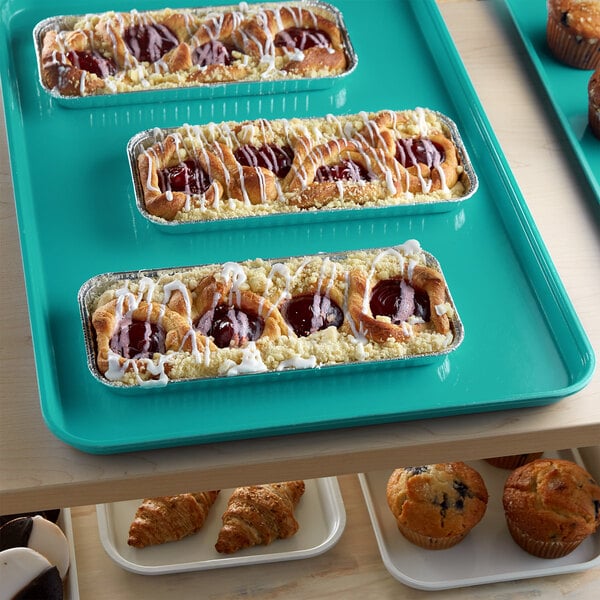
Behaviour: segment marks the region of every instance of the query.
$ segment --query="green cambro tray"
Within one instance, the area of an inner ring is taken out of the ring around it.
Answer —
[[[0,66],[17,212],[42,413],[50,430],[66,443],[89,453],[108,453],[453,415],[548,404],[578,391],[589,381],[594,367],[594,354],[513,178],[434,1],[428,0],[379,0],[375,11],[370,0],[336,0],[333,4],[342,11],[359,63],[352,74],[325,89],[254,96],[170,101],[166,91],[162,102],[71,108],[62,106],[40,88],[32,32],[37,22],[50,16],[80,13],[80,3],[74,1],[6,0],[0,3]],[[466,332],[461,347],[436,364],[379,368],[311,369],[296,373],[267,373],[190,386],[167,387],[131,395],[118,393],[97,382],[88,369],[76,294],[83,282],[100,273],[161,268],[397,245],[414,238],[440,261]],[[321,220],[283,221],[275,226],[221,229],[175,236],[161,233],[137,213],[126,153],[127,141],[144,129],[212,121],[314,116],[424,107],[444,113],[456,123],[480,181],[478,192],[451,212],[384,217],[384,213],[336,214]],[[120,0],[86,1],[85,12],[156,9],[165,6],[153,0],[134,5]],[[179,7],[199,5],[180,1]]]
[[[574,155],[595,196],[596,201],[600,203],[600,140],[594,136],[588,125],[588,83],[593,71],[576,69],[560,62],[553,56],[546,42],[546,25],[547,15],[546,0],[505,0],[506,6],[539,78],[555,111],[558,120],[568,139]]]

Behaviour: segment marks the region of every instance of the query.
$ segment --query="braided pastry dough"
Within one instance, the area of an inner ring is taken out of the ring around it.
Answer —
[[[108,12],[58,20],[42,36],[40,43],[40,68],[42,80],[46,87],[65,96],[83,96],[228,82],[330,77],[347,71],[349,61],[338,15],[326,5],[303,7],[299,1],[248,5],[244,2],[234,7],[210,7],[202,9],[167,9],[151,11]]]
[[[213,491],[194,493],[185,493],[177,495],[144,499],[141,505],[137,508],[135,516],[129,528],[128,545],[139,548],[180,540],[199,531],[204,524],[211,508],[216,501],[219,491]]]
[[[186,125],[174,130],[152,130],[144,133],[139,149],[134,151],[140,204],[152,216],[175,222],[202,221],[309,210],[350,208],[439,202],[463,197],[473,191],[474,184],[465,171],[454,130],[446,119],[437,113],[424,109],[416,109],[304,119],[284,119],[213,123],[195,126]],[[205,190],[197,191],[188,183],[196,178],[205,182]],[[175,180],[168,173],[185,171],[185,176]]]
[[[101,375],[109,381],[129,385],[154,385],[170,381],[314,367],[439,353],[458,344],[462,334],[443,276],[434,259],[422,251],[417,241],[411,240],[401,246],[336,254],[293,257],[279,261],[256,260],[195,267],[140,277],[137,273],[122,274],[112,283],[101,276],[97,293],[91,284],[86,302],[97,350],[95,361]]]
[[[293,512],[305,491],[305,483],[301,480],[285,482],[236,488],[228,501],[227,509],[222,516],[223,523],[214,548],[220,553],[229,554],[258,545],[267,545],[277,539],[285,539],[294,535],[300,529]]]
[[[349,314],[354,323],[355,327],[369,339],[379,343],[384,343],[391,338],[398,341],[404,341],[410,338],[416,332],[426,329],[429,325],[426,321],[412,323],[405,317],[382,319],[374,315],[366,300],[371,297],[371,292],[380,279],[376,276],[370,277],[365,272],[355,268],[350,274],[348,300]],[[412,290],[425,292],[428,299],[431,322],[438,333],[447,334],[450,330],[450,322],[447,313],[438,314],[436,306],[443,306],[446,300],[446,288],[444,280],[440,273],[427,266],[418,265],[413,267],[410,277]],[[390,281],[397,281],[403,284],[408,277],[409,266],[405,265],[405,271],[393,277]],[[398,307],[398,312],[404,309]]]

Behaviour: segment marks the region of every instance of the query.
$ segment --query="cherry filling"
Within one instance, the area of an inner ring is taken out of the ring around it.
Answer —
[[[404,167],[409,168],[419,163],[424,164],[430,168],[437,166],[445,160],[445,154],[443,148],[438,144],[426,138],[401,138],[396,141],[396,158]]]
[[[315,175],[315,181],[321,183],[325,182],[346,181],[356,182],[361,181],[371,181],[373,178],[365,168],[351,160],[344,160],[332,166],[323,165],[318,168]]]
[[[244,145],[237,149],[234,153],[236,160],[244,166],[259,167],[263,167],[268,169],[274,173],[278,178],[284,178],[290,170],[294,154],[290,146],[279,147],[269,143],[258,148],[251,145]]]
[[[324,32],[320,30],[309,28],[292,27],[279,32],[276,36],[274,42],[275,46],[280,47],[285,47],[289,49],[305,50],[312,47],[331,47],[331,41],[328,35]]]
[[[172,167],[168,167],[158,171],[159,185],[161,191],[173,191],[184,192],[188,194],[202,194],[210,187],[211,179],[195,160],[189,159],[181,163]]]
[[[235,48],[233,46],[224,44],[217,40],[211,40],[211,41],[195,48],[192,53],[192,62],[200,67],[204,67],[212,65],[220,65],[229,66],[232,61],[232,52]]]
[[[407,321],[410,316],[420,317],[424,321],[429,321],[431,316],[427,292],[418,291],[403,280],[390,280],[379,281],[373,289],[370,301],[370,308],[373,316],[388,316],[394,324]]]
[[[204,335],[212,337],[214,342],[219,348],[243,346],[246,342],[257,340],[262,334],[264,327],[264,320],[256,314],[243,311],[237,307],[225,305],[218,305],[217,307],[206,312],[199,320],[196,327]]]
[[[119,327],[111,339],[110,343],[110,347],[112,351],[120,355],[126,359],[135,359],[151,357],[155,353],[165,353],[165,334],[164,330],[161,326],[145,321],[136,321],[124,320]]]
[[[82,70],[84,70],[94,74],[101,78],[104,78],[115,74],[117,69],[113,61],[104,57],[100,54],[95,52],[69,51],[66,56],[73,66]]]
[[[297,335],[302,337],[327,328],[331,326],[340,327],[343,322],[343,313],[341,309],[332,299],[327,296],[316,294],[302,294],[291,299],[283,306],[283,316]]]
[[[157,23],[144,25],[133,25],[126,30],[123,36],[126,45],[137,61],[154,63],[159,60],[168,52],[180,43],[174,33],[167,26]]]

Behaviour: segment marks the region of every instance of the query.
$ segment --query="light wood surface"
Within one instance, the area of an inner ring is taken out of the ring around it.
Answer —
[[[260,481],[348,474],[404,464],[475,458],[547,448],[596,445],[600,443],[600,378],[597,373],[584,391],[545,407],[342,430],[102,457],[83,454],[56,439],[44,425],[39,409],[8,160],[4,134],[0,131],[0,302],[0,382],[0,513],[60,506],[82,506],[74,511],[83,598],[129,598],[140,589],[147,598],[157,597],[150,580],[126,574],[109,564],[98,548],[92,509],[83,505],[211,487],[225,488]],[[514,31],[499,27],[492,0],[445,0],[439,4],[488,115],[560,275],[594,347],[600,348],[600,318],[598,314],[600,247],[598,204],[566,158],[564,139],[529,66]],[[382,566],[354,476],[342,477],[349,519],[342,541],[330,554],[307,562],[267,567],[239,569],[234,580],[226,572],[165,578],[162,591],[190,582],[188,590],[207,590],[205,597],[218,598],[246,597],[285,598],[333,597],[412,598],[424,595],[403,586],[390,577]],[[596,569],[582,574],[539,580],[552,583],[553,597],[591,598],[590,591],[600,587],[600,571]],[[542,584],[536,581],[487,586],[484,597],[515,598],[537,596]],[[443,597],[467,597],[453,591]],[[97,589],[113,591],[101,597]],[[482,590],[469,592],[474,599]]]

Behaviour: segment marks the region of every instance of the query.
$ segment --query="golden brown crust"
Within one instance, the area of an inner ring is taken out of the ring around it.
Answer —
[[[381,192],[373,189],[374,185],[370,182],[351,185],[345,184],[344,196],[351,195],[353,200],[360,202],[362,198],[366,200],[381,195],[381,197],[393,197],[402,192],[403,167],[396,162],[392,156],[353,140],[337,139],[324,144],[315,146],[304,158],[299,165],[293,165],[283,184],[285,191],[295,193],[291,203],[301,208],[320,207],[325,206],[339,194],[339,184],[332,182],[316,182],[318,168],[325,166],[331,166],[343,160],[349,160],[377,178]]]
[[[141,322],[159,326],[163,328],[165,337],[164,342],[166,351],[190,351],[194,342],[196,351],[203,351],[208,342],[204,336],[192,330],[189,322],[183,316],[159,303],[153,302],[149,303],[143,300],[131,307],[127,298],[121,299],[117,298],[97,308],[92,315],[92,325],[96,333],[97,353],[97,363],[99,371],[104,374],[108,371],[111,365],[111,357],[121,366],[128,364],[128,368],[134,368],[141,372],[145,372],[146,360],[127,359],[116,354],[111,349],[111,341],[119,325],[124,319],[133,322]]]
[[[144,199],[146,208],[150,213],[168,220],[174,219],[176,215],[186,207],[190,201],[190,195],[180,191],[162,191],[159,182],[159,171],[176,166],[180,164],[178,144],[172,136],[167,136],[160,148],[155,148],[140,154],[137,158],[137,163],[140,179],[144,187]],[[212,179],[209,187],[196,202],[204,206],[209,206],[218,201],[223,194],[223,183],[228,181],[228,177],[223,162],[211,152],[206,151],[194,156],[200,167],[207,173],[211,173]]]
[[[488,494],[484,481],[476,470],[462,462],[442,463],[397,469],[390,475],[386,488],[386,500],[400,530],[408,539],[424,547],[433,549],[449,547],[463,539],[482,518],[487,508]]]
[[[301,59],[287,60],[282,67],[284,71],[304,76],[308,76],[312,73],[326,69],[333,75],[344,71],[347,66],[347,59],[340,30],[333,21],[305,8],[289,6],[274,10],[266,10],[254,18],[249,20],[233,33],[233,38],[239,46],[246,48],[248,53],[260,60],[273,46],[276,56],[284,57],[292,53],[294,49],[275,45],[275,41],[278,34],[289,28],[296,28],[311,29],[324,32],[332,43],[327,47],[314,46],[301,51]]]
[[[135,516],[129,528],[128,545],[137,548],[141,548],[180,540],[199,531],[204,524],[210,510],[217,498],[219,491],[213,491],[194,493],[185,493],[177,495],[144,499],[141,505],[137,508]]]
[[[370,297],[370,293],[378,281],[377,277],[369,277],[363,270],[353,270],[349,276],[348,312],[354,323],[355,327],[369,339],[379,343],[384,343],[388,340],[404,341],[419,331],[427,327],[427,323],[415,323],[409,326],[405,323],[395,324],[388,319],[381,319],[373,315],[365,299]],[[431,316],[431,320],[437,332],[444,334],[450,332],[450,324],[447,314],[438,314],[436,307],[447,302],[445,283],[440,273],[429,267],[423,266],[417,266],[413,269],[409,280],[407,272],[393,278],[407,280],[415,290],[424,291],[428,296]]]
[[[66,53],[66,48],[82,52],[91,51],[92,47],[89,36],[83,32],[70,32],[62,34],[55,31],[49,31],[44,38],[40,56],[42,80],[48,89],[58,89],[63,94],[68,96],[87,95],[97,94],[104,89],[105,85],[104,81],[96,75],[76,67],[68,57]]]
[[[287,326],[280,312],[268,300],[249,290],[242,290],[234,291],[232,278],[225,281],[220,281],[214,276],[208,276],[203,279],[194,291],[195,300],[193,307],[193,314],[200,318],[206,313],[219,305],[233,306],[251,315],[258,315],[264,322],[264,328],[260,337],[275,339],[282,335],[287,333]]]
[[[574,462],[560,459],[542,458],[524,465],[512,472],[505,483],[503,494],[503,504],[507,521],[536,541],[565,543],[580,542],[595,531],[600,525],[600,488],[589,473]]]
[[[298,531],[299,525],[294,516],[294,511],[305,490],[304,480],[284,482],[236,488],[229,499],[227,508],[222,517],[223,523],[215,547],[219,553],[229,554],[258,545],[267,545],[277,539],[283,539],[291,537]]]

